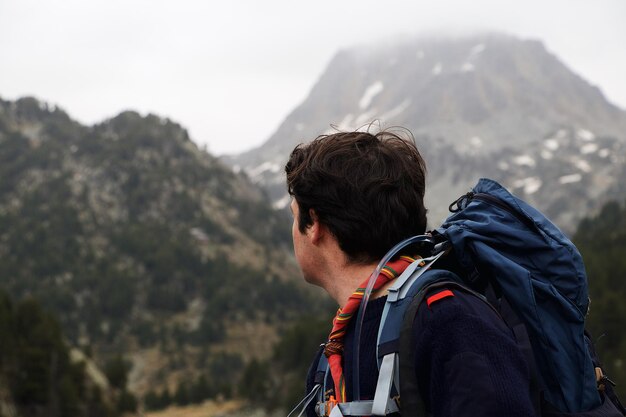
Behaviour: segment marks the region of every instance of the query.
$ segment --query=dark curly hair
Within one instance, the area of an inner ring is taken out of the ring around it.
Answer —
[[[375,134],[364,132],[345,132],[320,136],[308,144],[300,144],[293,150],[285,167],[288,192],[296,201],[299,206],[299,228],[302,233],[312,224],[310,209],[314,210],[320,222],[327,226],[351,261],[359,263],[373,262],[382,258],[388,250],[401,240],[411,236],[424,233],[426,226],[426,211],[424,203],[426,165],[416,146],[409,131],[406,139],[391,131],[382,131]]]

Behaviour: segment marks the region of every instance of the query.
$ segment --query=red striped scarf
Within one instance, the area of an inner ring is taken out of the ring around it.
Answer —
[[[343,352],[345,331],[350,321],[358,310],[360,305],[369,280],[369,277],[355,291],[349,298],[345,306],[339,309],[333,321],[333,326],[324,349],[324,353],[328,359],[330,370],[335,386],[335,398],[337,402],[344,402],[346,398],[345,389],[345,384],[342,366],[342,358]],[[381,271],[374,284],[372,291],[376,291],[386,284],[400,275],[415,259],[407,256],[402,256],[397,259],[386,264]]]

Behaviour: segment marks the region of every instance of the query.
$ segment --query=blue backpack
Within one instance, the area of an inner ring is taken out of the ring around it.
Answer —
[[[452,215],[430,236],[414,237],[398,245],[381,261],[381,266],[406,245],[419,243],[430,252],[423,262],[414,262],[390,287],[379,329],[378,342],[379,376],[373,401],[355,401],[328,408],[321,395],[317,407],[319,415],[387,415],[400,411],[403,417],[425,412],[417,387],[411,338],[415,314],[426,293],[437,287],[453,287],[473,294],[494,306],[514,332],[520,348],[528,360],[538,398],[543,400],[535,405],[542,415],[567,415],[584,417],[623,416],[625,412],[600,369],[584,326],[589,304],[586,275],[581,255],[571,241],[541,213],[513,195],[495,181],[482,178],[471,192],[463,196],[451,205]],[[433,268],[440,257],[451,251],[463,274]],[[325,381],[326,366],[325,357],[321,355],[317,381]],[[396,400],[399,392],[402,406]],[[489,285],[477,286],[478,281]],[[314,394],[307,398],[313,401]]]

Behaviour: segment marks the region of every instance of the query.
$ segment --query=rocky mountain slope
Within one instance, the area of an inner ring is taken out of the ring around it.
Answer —
[[[322,133],[361,128],[374,121],[383,127],[402,126],[412,131],[429,167],[428,202],[432,227],[445,218],[447,205],[466,190],[481,176],[491,176],[535,203],[565,229],[571,231],[578,220],[590,210],[595,210],[614,192],[621,191],[620,179],[624,179],[624,143],[626,139],[626,112],[609,103],[598,89],[571,71],[539,42],[495,34],[488,34],[462,38],[426,38],[410,40],[401,43],[355,48],[338,52],[304,102],[294,109],[277,130],[262,146],[239,155],[223,157],[238,170],[243,169],[254,181],[267,187],[276,207],[286,205],[281,169],[290,151],[298,143],[308,141]]]
[[[70,343],[92,352],[101,362],[117,353],[133,361],[129,384],[140,393],[148,387],[175,386],[176,380],[193,378],[215,366],[235,363],[227,371],[238,372],[250,358],[268,355],[280,329],[301,313],[304,304],[313,312],[320,304],[300,281],[298,269],[291,255],[290,218],[272,209],[263,193],[243,176],[232,172],[215,158],[198,149],[181,126],[167,119],[127,112],[94,126],[82,126],[56,107],[28,97],[14,102],[0,101],[0,285],[18,299],[31,294],[59,316]],[[234,376],[224,372],[215,377],[225,384]]]

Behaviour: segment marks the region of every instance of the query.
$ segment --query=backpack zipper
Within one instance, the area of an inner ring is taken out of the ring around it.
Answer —
[[[488,194],[484,193],[471,193],[472,196],[468,195],[469,200],[473,199],[477,199],[486,203],[494,205],[502,209],[511,214],[524,224],[530,229],[537,230],[537,225],[533,221],[526,217],[522,215],[517,211],[513,209],[510,205],[498,198]]]

